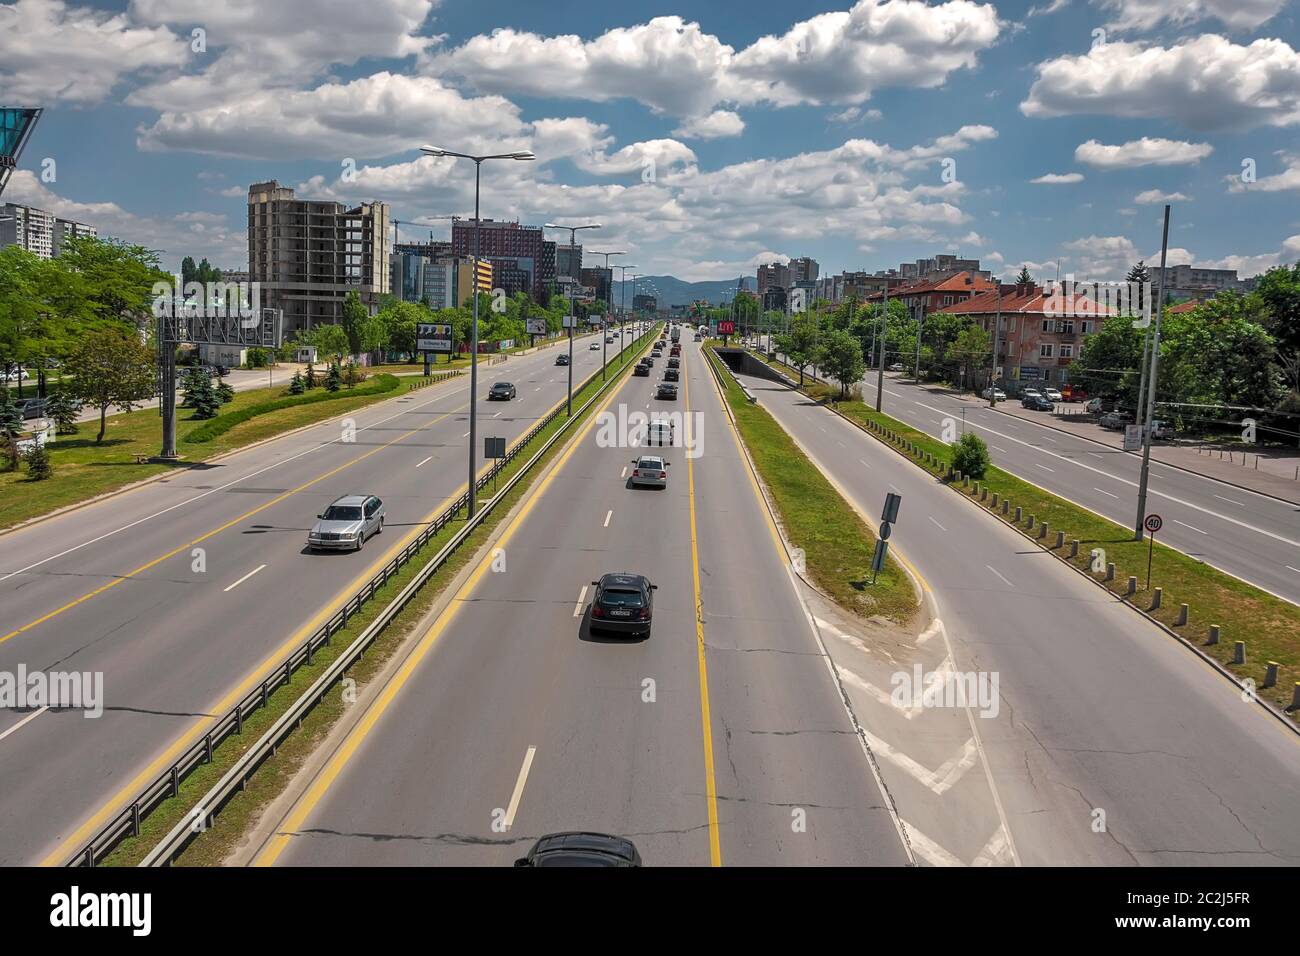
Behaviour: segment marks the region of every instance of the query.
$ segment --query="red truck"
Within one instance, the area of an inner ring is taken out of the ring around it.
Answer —
[[[1060,389],[1063,400],[1067,402],[1079,402],[1086,401],[1088,397],[1087,393],[1082,387],[1063,384]]]

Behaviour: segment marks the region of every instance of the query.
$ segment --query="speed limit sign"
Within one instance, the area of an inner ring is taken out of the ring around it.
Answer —
[[[1157,532],[1162,528],[1163,522],[1162,517],[1156,514],[1152,514],[1147,516],[1144,522],[1144,528],[1153,534]]]

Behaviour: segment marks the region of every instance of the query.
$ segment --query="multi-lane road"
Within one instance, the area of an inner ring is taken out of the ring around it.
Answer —
[[[102,718],[86,719],[77,710],[0,711],[0,757],[6,782],[0,794],[0,865],[57,860],[101,825],[208,725],[312,630],[465,486],[469,380],[463,376],[280,438],[210,465],[197,465],[147,485],[3,535],[0,599],[5,611],[0,637],[0,670],[103,672],[106,708]],[[568,370],[554,365],[556,347],[480,369],[479,434],[515,440],[564,397]],[[386,529],[358,554],[307,554],[304,539],[315,515],[339,495],[362,492],[378,494],[387,506]],[[574,349],[574,382],[600,368],[601,356],[583,338]],[[485,402],[486,391],[498,380],[516,383],[519,398],[510,402]]]

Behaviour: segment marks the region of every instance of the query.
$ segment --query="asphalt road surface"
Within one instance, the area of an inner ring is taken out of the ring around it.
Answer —
[[[0,790],[0,866],[59,860],[97,829],[207,726],[313,630],[464,488],[469,382],[465,376],[354,412],[355,440],[345,441],[341,421],[327,422],[211,464],[178,469],[174,476],[4,535],[0,584],[5,626],[0,632],[0,670],[103,672],[104,716],[88,720],[78,710],[0,710],[0,754],[6,783]],[[515,439],[565,395],[567,370],[554,365],[557,347],[480,369],[479,434]],[[387,506],[386,529],[359,553],[306,553],[304,539],[316,515],[335,498],[348,493],[377,493]],[[601,352],[588,350],[586,338],[575,347],[574,383],[600,367]],[[496,380],[515,382],[519,398],[510,402],[485,402],[487,391]]]
[[[668,489],[631,489],[625,479],[636,448],[608,446],[593,425],[503,532],[504,573],[480,564],[351,734],[320,770],[266,843],[257,862],[295,865],[434,864],[509,865],[541,834],[566,829],[595,829],[631,837],[648,865],[902,865],[910,858],[822,654],[697,345],[686,344],[681,398],[675,403],[652,398],[662,361],[651,379],[630,377],[609,406],[612,412],[686,410],[700,415],[701,457],[670,448]],[[613,569],[646,573],[657,585],[652,636],[646,640],[592,636],[589,627],[590,582]]]

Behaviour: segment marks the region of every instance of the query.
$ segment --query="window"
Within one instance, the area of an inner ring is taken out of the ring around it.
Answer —
[[[1042,323],[1041,331],[1045,333],[1049,333],[1054,331],[1054,320],[1044,320]]]
[[[1049,358],[1053,357],[1055,345],[1051,344],[1041,344],[1039,354],[1040,358]]]
[[[1081,332],[1083,335],[1087,335],[1091,333],[1092,329],[1091,328],[1092,323],[1089,321],[1081,321]]]
[[[1073,358],[1073,346],[1068,344],[1061,344],[1059,355],[1062,358]]]

